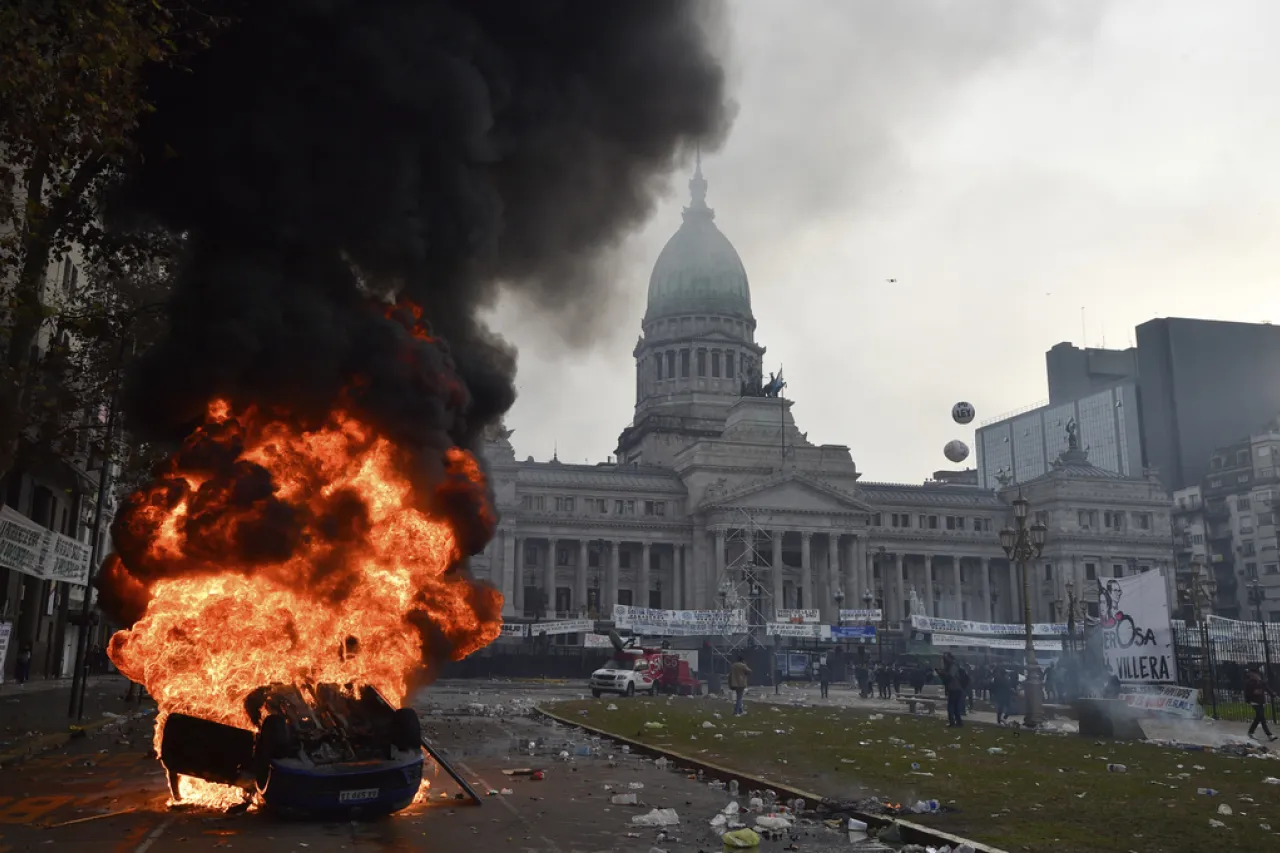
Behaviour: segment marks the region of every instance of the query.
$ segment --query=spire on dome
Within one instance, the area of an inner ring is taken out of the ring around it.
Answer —
[[[706,205],[706,199],[708,184],[703,175],[701,167],[700,143],[696,148],[695,161],[695,172],[689,183],[692,204],[684,210],[686,221],[692,212],[708,218],[714,218],[714,211]]]

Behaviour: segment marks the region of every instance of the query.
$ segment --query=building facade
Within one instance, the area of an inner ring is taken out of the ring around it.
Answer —
[[[1277,503],[1280,499],[1280,424],[1274,422],[1249,437],[1215,449],[1210,457],[1203,483],[1174,493],[1174,527],[1177,564],[1182,574],[1193,576],[1212,574],[1216,592],[1212,602],[1202,601],[1202,607],[1221,617],[1250,620],[1261,614],[1266,621],[1280,621],[1280,527],[1277,523]]]
[[[1272,325],[1173,318],[1151,320],[1136,328],[1143,444],[1147,467],[1155,467],[1170,492],[1201,484],[1215,449],[1251,432],[1280,413],[1280,328]]]
[[[1139,400],[1136,383],[1124,382],[1081,398],[1060,400],[984,422],[977,430],[975,440],[979,486],[997,488],[1002,480],[1019,483],[1044,475],[1067,446],[1066,425],[1072,421],[1078,425],[1080,440],[1089,453],[1090,461],[1101,469],[1126,476],[1141,477],[1144,469],[1138,416]]]
[[[636,405],[631,423],[620,433],[617,460],[590,466],[517,459],[510,429],[492,431],[485,453],[501,519],[494,541],[470,563],[476,575],[489,579],[504,593],[507,619],[585,617],[608,619],[614,603],[674,609],[717,609],[747,598],[768,622],[775,609],[817,609],[829,625],[842,609],[882,607],[890,621],[905,618],[914,592],[929,615],[987,621],[1022,620],[1022,578],[998,545],[999,530],[1012,522],[1010,503],[1019,489],[973,486],[970,473],[949,477],[940,472],[923,485],[866,482],[847,446],[813,443],[794,421],[792,400],[765,394],[771,387],[751,308],[749,281],[737,252],[715,225],[700,167],[690,184],[693,200],[655,265],[636,348]],[[1039,620],[1063,618],[1069,580],[1088,597],[1088,578],[1172,565],[1169,500],[1154,482],[1093,467],[1079,449],[1020,486],[1051,530],[1044,558],[1029,568],[1032,615]]]

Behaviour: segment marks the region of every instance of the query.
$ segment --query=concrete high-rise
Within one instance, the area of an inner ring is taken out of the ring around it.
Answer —
[[[1207,471],[1214,449],[1242,436],[1251,435],[1280,414],[1280,326],[1180,318],[1163,318],[1146,322],[1136,328],[1139,401],[1143,450],[1146,466],[1156,468],[1163,483],[1171,492],[1200,484]]]

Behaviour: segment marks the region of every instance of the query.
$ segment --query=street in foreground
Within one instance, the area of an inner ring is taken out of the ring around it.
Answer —
[[[582,693],[479,684],[423,690],[415,703],[424,713],[427,735],[447,752],[464,778],[485,796],[482,807],[470,807],[453,798],[458,791],[443,772],[431,779],[436,794],[430,805],[416,805],[392,818],[365,823],[317,823],[279,820],[260,813],[231,814],[168,808],[164,775],[157,761],[148,757],[151,723],[142,721],[102,734],[73,741],[63,750],[0,769],[0,853],[29,850],[108,851],[115,853],[233,849],[241,851],[345,850],[402,851],[423,849],[557,851],[648,851],[654,847],[676,850],[720,847],[719,833],[710,828],[710,819],[729,802],[727,793],[619,751],[613,763],[606,755],[560,757],[562,752],[576,753],[589,741],[569,730],[518,714],[488,715],[498,703],[512,711],[514,698],[571,698]],[[657,808],[674,808],[682,822],[668,831],[632,826],[631,818]],[[804,850],[849,849],[848,837],[816,826],[805,840]],[[544,769],[543,781],[503,773],[518,768]],[[636,793],[637,805],[612,805],[609,799],[616,794]],[[766,842],[761,849],[782,849],[786,841]],[[486,795],[506,789],[510,794]]]
[[[1280,833],[1280,785],[1262,781],[1280,775],[1280,760],[1191,751],[1142,743],[1103,741],[1063,734],[1037,734],[989,725],[950,729],[938,718],[753,703],[744,717],[732,717],[730,703],[708,699],[576,700],[545,706],[556,715],[651,745],[837,800],[880,797],[908,808],[917,801],[939,800],[942,813],[909,816],[914,821],[1009,850],[1052,851],[1056,853],[1161,853],[1172,850],[1264,850],[1276,845]],[[1123,773],[1108,769],[1108,765],[1124,765]]]

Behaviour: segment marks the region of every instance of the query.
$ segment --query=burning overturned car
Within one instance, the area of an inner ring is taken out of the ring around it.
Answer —
[[[315,687],[277,684],[257,689],[245,700],[245,709],[257,732],[175,712],[166,717],[161,738],[161,753],[174,799],[180,799],[178,777],[187,776],[255,791],[266,808],[283,815],[372,817],[398,811],[413,803],[423,782],[425,744],[417,714],[412,708],[394,708],[374,688],[320,684]]]

